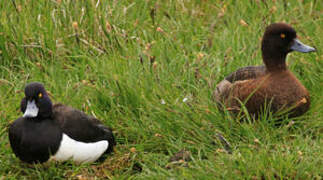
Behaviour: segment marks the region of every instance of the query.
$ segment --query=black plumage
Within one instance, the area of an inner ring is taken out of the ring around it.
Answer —
[[[45,89],[41,83],[34,82],[27,85],[25,89],[25,96],[21,102],[21,110],[24,114],[24,116],[19,118],[12,123],[9,128],[9,138],[12,149],[16,156],[23,161],[30,163],[40,162],[40,163],[48,161],[51,157],[57,153],[61,145],[63,134],[78,142],[87,143],[93,143],[107,141],[108,145],[104,152],[99,159],[104,159],[104,155],[113,151],[113,147],[115,143],[114,137],[111,129],[105,126],[97,119],[84,113],[83,112],[61,104],[52,105],[51,101]],[[29,105],[33,105],[33,101],[35,105],[34,110],[39,112],[34,117],[33,113],[28,114],[27,110]],[[75,149],[75,153],[79,150]]]

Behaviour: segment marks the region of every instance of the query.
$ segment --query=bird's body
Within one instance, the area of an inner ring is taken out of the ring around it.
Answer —
[[[240,112],[243,103],[249,113],[256,115],[260,113],[265,107],[270,109],[273,112],[289,112],[289,116],[298,116],[303,114],[309,109],[310,103],[310,97],[308,91],[294,75],[287,68],[285,60],[287,54],[293,50],[304,52],[310,52],[315,50],[314,48],[301,44],[299,40],[296,39],[296,32],[288,25],[281,23],[276,23],[267,27],[262,43],[262,49],[264,66],[252,66],[241,68],[227,76],[226,78],[217,85],[214,95],[217,102],[224,105],[229,110],[235,113]]]
[[[99,120],[80,111],[64,105],[60,104],[51,105],[51,103],[48,104],[48,109],[44,106],[40,106],[41,102],[40,102],[44,97],[38,99],[32,96],[22,100],[22,110],[25,114],[24,117],[20,117],[10,125],[9,132],[9,138],[12,149],[18,158],[25,162],[32,163],[40,162],[41,163],[51,160],[62,161],[71,160],[78,163],[89,162],[94,162],[104,155],[112,151],[115,143],[113,134],[111,130],[103,125]],[[32,99],[36,99],[36,106],[39,108],[38,115],[34,117],[26,116],[29,103]],[[47,95],[45,91],[41,92],[36,91],[46,97]],[[28,101],[28,104],[25,108],[26,101]]]

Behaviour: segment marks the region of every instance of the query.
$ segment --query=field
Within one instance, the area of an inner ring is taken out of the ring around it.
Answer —
[[[323,33],[323,1],[315,0],[272,1],[252,0],[212,0],[113,0],[109,1],[99,0],[78,1],[66,0],[37,1],[31,0],[5,0],[0,2],[0,179],[150,179],[322,179],[323,175],[323,57],[322,53]],[[10,147],[8,137],[8,125],[23,114],[19,110],[24,87],[28,82],[41,81],[50,93],[53,102],[60,102],[81,110],[100,119],[108,126],[113,128],[117,141],[115,151],[102,163],[76,165],[72,163],[50,163],[43,165],[26,165],[16,158]],[[242,122],[226,113],[220,113],[211,97],[216,84],[231,72],[242,66],[262,64],[260,45],[261,38],[266,26],[274,22],[287,22],[295,28],[301,41],[316,48],[318,52],[307,54],[295,52],[288,56],[288,66],[309,91],[311,96],[311,109],[301,117],[291,119],[285,118],[280,126],[275,125],[276,116],[265,114],[253,123],[250,118]],[[186,155],[185,160],[170,161],[180,150]]]

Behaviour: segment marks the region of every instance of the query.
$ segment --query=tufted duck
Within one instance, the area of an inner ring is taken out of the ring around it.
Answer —
[[[26,163],[42,163],[51,160],[62,161],[71,160],[77,163],[89,162],[93,162],[99,159],[104,159],[105,155],[112,151],[115,144],[114,137],[111,130],[103,125],[99,120],[80,111],[61,104],[57,104],[53,105],[45,89],[41,83],[34,82],[29,84],[25,87],[25,96],[21,102],[21,110],[24,114],[10,125],[9,132],[9,138],[12,149],[16,156]]]
[[[293,117],[301,115],[309,109],[310,103],[310,99],[308,91],[301,83],[288,69],[286,65],[286,58],[287,54],[293,51],[297,51],[305,53],[315,51],[315,49],[302,43],[297,39],[296,32],[292,27],[284,23],[274,23],[267,27],[262,40],[262,47],[261,47],[264,66],[252,66],[241,68],[229,75],[216,86],[216,90],[214,92],[214,97],[218,104],[222,104],[229,110],[234,113],[240,112],[241,104],[243,102],[245,106],[250,114],[257,116],[266,105],[270,104],[270,110],[275,113],[283,113],[288,112],[290,117]]]

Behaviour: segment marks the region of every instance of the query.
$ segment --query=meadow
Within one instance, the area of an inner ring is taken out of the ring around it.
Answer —
[[[323,175],[323,60],[322,50],[323,36],[323,1],[315,0],[267,0],[225,0],[123,0],[93,0],[83,1],[61,0],[2,0],[0,6],[0,179],[200,179],[322,179]],[[50,163],[42,165],[26,165],[16,158],[11,149],[8,138],[8,125],[22,115],[20,107],[24,86],[33,81],[41,81],[50,93],[53,102],[60,102],[81,110],[100,119],[104,124],[113,128],[117,142],[114,152],[102,163],[76,165],[72,163]],[[217,83],[231,72],[242,66],[262,64],[260,44],[265,27],[274,22],[285,22],[290,24],[297,30],[299,39],[303,42],[318,49],[316,53],[304,54],[296,52],[289,54],[287,61],[290,69],[310,92],[311,100],[310,110],[302,116],[295,118],[284,118],[280,126],[275,125],[276,117],[270,113],[264,115],[254,122],[249,118],[243,122],[231,116],[227,112],[221,113],[212,99],[212,93]],[[174,160],[174,155],[181,151],[185,153],[185,160]]]

